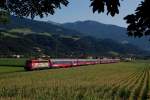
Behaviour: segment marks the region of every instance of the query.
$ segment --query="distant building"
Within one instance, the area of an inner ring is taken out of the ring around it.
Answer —
[[[123,61],[128,62],[132,61],[132,58],[122,58]]]
[[[15,54],[11,56],[14,58],[19,58],[23,57],[23,55]]]

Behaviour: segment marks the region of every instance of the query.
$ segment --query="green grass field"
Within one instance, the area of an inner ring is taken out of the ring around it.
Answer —
[[[26,72],[23,68],[25,59],[22,59],[18,61],[10,59],[0,59],[0,100],[2,99],[7,100],[129,100],[144,100],[149,99],[150,94],[150,90],[149,85],[150,85],[149,78],[149,68],[150,66],[149,61],[140,61],[128,62],[124,62],[113,64],[102,64],[98,65],[86,66],[62,69],[54,69],[42,70]]]
[[[0,75],[3,74],[9,73],[13,73],[17,72],[24,71],[24,68],[23,68],[25,64],[26,59],[18,59],[4,58],[0,58]]]

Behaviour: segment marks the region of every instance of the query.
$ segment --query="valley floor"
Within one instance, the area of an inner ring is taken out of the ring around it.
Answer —
[[[72,68],[52,69],[33,71],[28,72],[24,71],[23,67],[19,67],[19,66],[23,66],[23,60],[20,60],[17,64],[11,63],[11,61],[12,60],[7,60],[7,65],[3,64],[6,62],[0,60],[0,100],[2,99],[7,100],[43,100],[129,100],[143,100],[150,99],[150,87],[149,89],[150,83],[150,65],[149,61],[122,62],[115,64],[104,64],[88,66],[76,67]],[[8,61],[10,61],[10,63],[8,63]],[[13,66],[10,65],[12,64]]]

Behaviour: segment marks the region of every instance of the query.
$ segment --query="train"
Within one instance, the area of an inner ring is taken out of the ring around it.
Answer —
[[[116,63],[120,62],[120,59],[112,59],[104,58],[102,59],[30,59],[26,61],[25,70],[30,71],[36,70],[38,69],[53,68],[67,68],[74,67],[85,66],[89,65],[104,64]]]

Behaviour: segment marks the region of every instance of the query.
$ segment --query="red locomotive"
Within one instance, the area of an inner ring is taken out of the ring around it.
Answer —
[[[36,59],[30,59],[32,60],[27,60],[26,62],[25,69],[28,70],[42,69],[45,68],[51,68],[51,61],[50,60]]]

